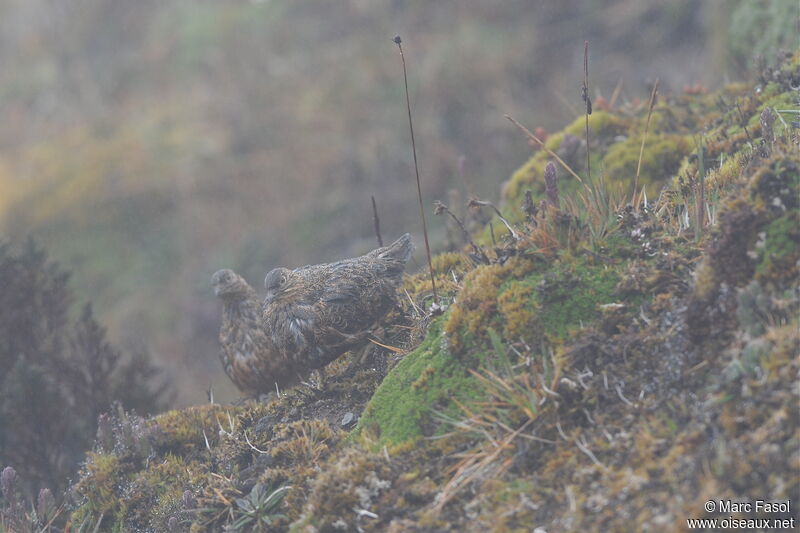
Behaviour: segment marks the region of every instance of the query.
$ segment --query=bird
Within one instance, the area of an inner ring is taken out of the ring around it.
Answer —
[[[224,370],[240,391],[249,396],[254,396],[262,392],[271,377],[275,372],[279,363],[276,352],[270,338],[262,326],[262,312],[263,304],[255,289],[240,275],[229,269],[222,269],[212,275],[211,284],[215,293],[223,302],[223,317],[219,333],[220,357]]]
[[[364,255],[331,263],[312,265],[291,269],[281,267],[270,270],[264,280],[266,295],[263,301],[244,278],[228,268],[213,273],[211,283],[215,293],[223,301],[223,317],[219,335],[221,360],[226,373],[243,394],[253,396],[278,391],[301,381],[312,372],[321,369],[341,355],[366,343],[375,325],[396,306],[396,290],[400,284],[406,264],[415,249],[410,235],[405,234],[392,244],[378,248]]]
[[[396,291],[400,284],[405,267],[415,248],[410,235],[405,234],[388,246],[377,248],[364,255],[331,263],[306,266],[293,269],[276,268],[267,273],[264,282],[266,293],[262,315],[262,322],[272,339],[273,344],[280,353],[285,354],[285,362],[297,376],[322,368],[346,352],[365,344],[372,330],[383,317],[397,305]]]

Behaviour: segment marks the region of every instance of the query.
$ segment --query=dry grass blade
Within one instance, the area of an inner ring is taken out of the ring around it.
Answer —
[[[249,438],[248,433],[247,435],[247,430],[244,430],[244,436],[247,443],[249,447],[255,451],[260,454],[266,454],[269,452],[260,449],[253,445]]]
[[[702,237],[703,232],[704,220],[705,190],[705,176],[706,172],[705,165],[705,148],[701,142],[698,151],[698,179],[694,189],[695,201],[695,223],[696,227],[695,234],[695,239],[698,243]]]
[[[463,487],[483,470],[492,465],[502,451],[508,448],[512,441],[533,421],[529,419],[525,423],[512,433],[507,436],[499,443],[494,446],[494,450],[490,453],[483,451],[476,452],[468,455],[459,463],[456,473],[445,486],[440,494],[435,509],[439,513],[446,503]],[[507,462],[503,465],[507,467],[509,463]]]
[[[634,206],[638,205],[637,195],[638,185],[644,148],[646,141],[656,96],[659,83],[659,79],[656,79],[650,97],[648,107],[648,112],[638,160],[633,190],[633,197],[632,202]]]
[[[98,532],[103,520],[105,514],[104,510],[100,515],[96,524],[93,530],[93,533],[97,533]]]
[[[407,352],[406,351],[396,347],[389,345],[381,343],[375,340],[370,338],[369,341],[376,345],[389,350],[395,353],[401,354],[405,354]]]
[[[513,448],[514,439],[525,437],[549,444],[554,441],[523,434],[538,417],[537,408],[539,396],[528,372],[518,374],[508,358],[500,337],[490,332],[498,366],[494,369],[470,370],[471,374],[479,381],[487,394],[487,400],[467,406],[459,402],[455,403],[466,416],[457,420],[441,413],[441,419],[452,425],[456,432],[467,433],[479,436],[483,440],[467,451],[452,456],[459,459],[448,471],[451,477],[438,496],[435,508],[438,513],[459,490],[471,482],[502,473],[515,460],[510,456],[498,461],[501,454]]]
[[[585,184],[576,172],[554,152],[545,145],[545,143],[519,122],[506,113],[504,116],[522,131],[527,137],[535,142],[549,155],[555,159],[563,168],[573,176],[582,184]]]
[[[512,407],[521,411],[530,421],[537,417],[537,405],[539,398],[526,375],[522,380],[512,380],[505,379],[486,369],[486,376],[471,369],[470,373],[483,383],[489,393],[495,397],[496,401],[483,404],[498,407]]]

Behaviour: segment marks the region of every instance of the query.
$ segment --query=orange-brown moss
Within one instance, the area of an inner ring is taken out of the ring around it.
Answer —
[[[538,338],[541,333],[541,326],[537,327],[536,314],[537,310],[533,299],[534,287],[519,283],[512,283],[497,299],[499,310],[503,318],[504,332],[504,338],[517,339],[522,337],[531,338]]]
[[[444,325],[444,330],[450,340],[452,346],[455,351],[460,351],[464,345],[464,341],[461,335],[462,328],[467,332],[474,334],[478,333],[480,328],[495,316],[497,305],[497,294],[501,285],[505,279],[504,275],[510,270],[509,265],[494,265],[481,266],[470,272],[464,279],[464,285],[457,302],[452,308]]]
[[[499,296],[501,285],[510,279],[520,279],[532,272],[536,268],[533,261],[519,257],[514,257],[502,264],[485,265],[475,268],[466,275],[457,301],[452,307],[445,323],[444,328],[453,350],[457,352],[463,349],[465,341],[463,334],[477,334],[493,324],[497,326],[498,321],[505,322],[497,312],[500,304]],[[527,305],[522,301],[512,305],[513,294],[501,299],[508,310],[513,313],[512,307],[516,305],[521,306]],[[513,328],[519,328],[522,324],[514,324]],[[515,293],[521,292],[519,288]]]

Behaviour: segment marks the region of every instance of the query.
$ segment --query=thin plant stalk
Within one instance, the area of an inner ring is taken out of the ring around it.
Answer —
[[[637,206],[638,202],[636,197],[638,193],[638,185],[640,174],[641,164],[643,156],[643,152],[649,130],[649,126],[659,83],[659,79],[657,78],[653,86],[650,97],[648,107],[648,113],[645,126],[645,129],[642,140],[635,178],[633,192],[633,205]]]
[[[514,230],[512,226],[502,215],[498,208],[492,203],[488,201],[483,201],[476,198],[472,198],[468,204],[468,207],[478,207],[487,206],[493,209],[495,213],[498,217],[503,223],[506,227],[514,240],[517,241],[520,239],[519,234]]]
[[[439,308],[439,301],[435,283],[434,274],[430,249],[422,196],[415,141],[408,85],[407,72],[405,60],[400,36],[395,36],[394,41],[398,47],[402,63],[404,78],[404,83],[412,148],[415,171],[418,196],[423,228],[424,239],[432,286],[432,289],[435,307]]]
[[[448,206],[438,201],[434,202],[435,209],[434,213],[436,214],[447,213],[456,223],[460,229],[464,238],[471,246],[475,255],[481,259],[484,263],[488,264],[489,260],[485,253],[474,242],[471,238],[469,233],[462,221],[448,208]]]
[[[567,171],[573,176],[583,185],[585,185],[583,181],[577,173],[554,152],[545,145],[545,143],[519,122],[506,113],[504,116],[516,126],[530,139],[534,141],[547,153],[552,157]]]
[[[582,90],[582,97],[585,103],[585,131],[587,154],[587,179],[591,182],[590,154],[589,141],[589,116],[592,112],[592,103],[589,95],[588,82],[588,51],[589,43],[587,39],[584,44],[584,78]]]
[[[704,181],[705,179],[705,164],[704,159],[705,151],[705,147],[701,144],[698,149],[698,167],[699,173],[698,180],[696,184],[695,198],[696,216],[696,225],[695,238],[698,243],[702,237],[704,217],[705,189]]]

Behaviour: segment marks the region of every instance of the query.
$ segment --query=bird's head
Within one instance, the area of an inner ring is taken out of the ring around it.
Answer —
[[[223,269],[214,273],[211,279],[211,283],[216,296],[224,299],[229,298],[244,297],[248,295],[252,290],[248,283],[239,275],[229,269]]]
[[[281,295],[290,287],[293,273],[290,269],[280,267],[282,268],[276,268],[267,273],[264,281],[264,285],[266,290],[265,302],[269,302]]]

